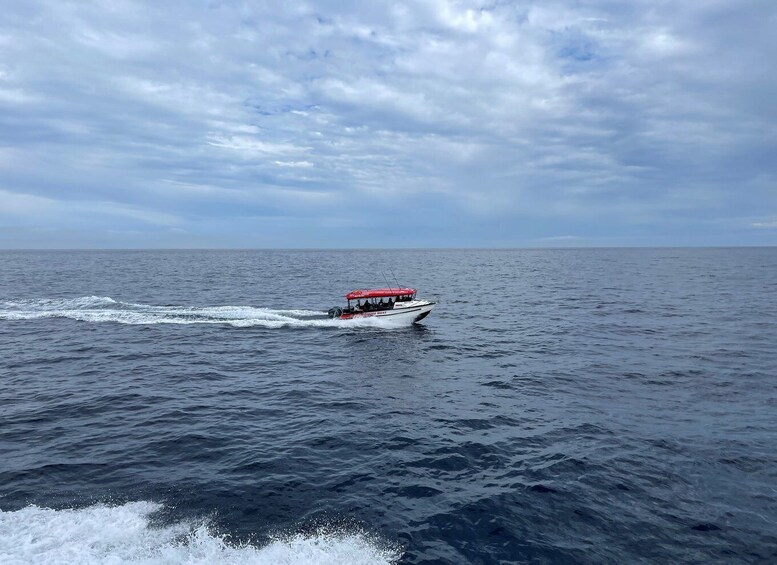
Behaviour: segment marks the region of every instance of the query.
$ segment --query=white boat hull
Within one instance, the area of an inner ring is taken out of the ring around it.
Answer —
[[[350,313],[341,315],[339,319],[351,319],[374,318],[383,319],[400,324],[408,324],[417,322],[426,317],[433,309],[436,303],[427,301],[417,300],[410,302],[397,304],[395,307],[389,310],[382,310],[366,312]]]

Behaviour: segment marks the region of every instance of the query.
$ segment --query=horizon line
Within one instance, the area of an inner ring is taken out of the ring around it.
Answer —
[[[0,248],[0,252],[27,252],[106,251],[420,251],[437,250],[441,251],[450,250],[549,250],[610,249],[742,249],[765,248],[777,248],[777,244],[761,244],[739,245],[624,245],[590,246],[585,245],[571,246],[514,246],[450,247],[438,246],[416,247],[158,247],[103,247],[23,248]]]

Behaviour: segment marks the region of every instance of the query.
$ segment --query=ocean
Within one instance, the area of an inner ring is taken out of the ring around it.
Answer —
[[[260,564],[605,563],[777,563],[777,248],[727,249],[363,250],[355,251],[0,251],[0,561],[4,563],[256,563]],[[391,285],[396,280],[440,301],[434,312],[420,324],[398,328],[375,321],[334,321],[323,314],[352,289]]]

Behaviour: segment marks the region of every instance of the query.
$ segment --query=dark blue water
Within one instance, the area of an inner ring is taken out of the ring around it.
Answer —
[[[765,562],[777,560],[777,249],[622,250],[2,252],[0,258],[0,560],[5,563],[49,562],[416,563]],[[319,315],[355,287],[386,286],[380,272],[390,268],[422,296],[437,295],[441,305],[419,326],[395,328],[334,322]]]

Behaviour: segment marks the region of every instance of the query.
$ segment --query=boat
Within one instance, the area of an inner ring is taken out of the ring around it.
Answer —
[[[416,289],[410,288],[396,287],[398,288],[388,288],[357,290],[348,293],[345,297],[348,303],[346,308],[336,307],[332,308],[327,312],[330,318],[345,320],[365,318],[378,318],[400,323],[416,323],[428,316],[436,304],[436,302],[416,298]]]

